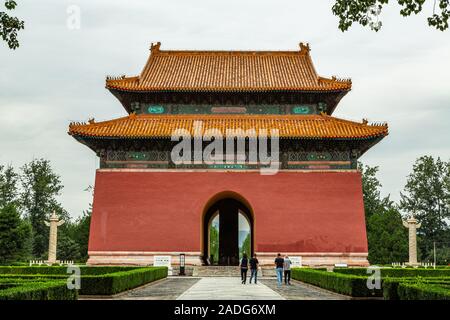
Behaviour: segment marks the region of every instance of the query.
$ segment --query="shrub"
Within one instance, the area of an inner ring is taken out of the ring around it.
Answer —
[[[417,268],[380,268],[382,278],[383,277],[414,277],[418,276],[425,277],[443,277],[447,276],[450,277],[450,269],[448,268],[431,269]],[[342,274],[364,276],[368,276],[371,275],[367,273],[367,268],[334,268],[333,272]]]
[[[76,300],[78,296],[77,290],[69,290],[67,287],[66,281],[11,281],[0,284],[0,300]]]
[[[106,267],[81,267],[81,288],[79,293],[85,295],[111,295],[123,291],[128,290],[153,281],[167,277],[168,269],[164,267]],[[65,280],[71,275],[66,273],[66,267],[0,267],[0,284],[51,281],[58,281]]]
[[[437,284],[423,283],[417,284],[406,282],[400,282],[397,290],[398,296],[400,300],[450,300],[450,286],[443,284]]]
[[[0,274],[28,274],[37,275],[35,274],[44,275],[67,275],[67,267],[65,266],[13,266],[0,266]],[[81,275],[98,275],[122,271],[128,271],[136,269],[141,267],[117,266],[79,266],[81,271]]]
[[[80,294],[87,295],[111,295],[140,286],[147,283],[167,277],[168,269],[165,267],[149,267],[147,268],[143,268],[127,271],[118,272],[96,276],[81,276],[81,287]]]
[[[382,289],[369,290],[367,286],[367,277],[342,274],[312,269],[294,268],[292,271],[292,278],[298,280],[315,285],[328,290],[355,297],[363,297],[382,296]]]
[[[436,277],[430,278],[419,278],[416,277],[412,278],[388,278],[382,281],[383,292],[383,296],[385,300],[399,300],[400,298],[398,290],[400,284],[411,284],[415,285],[422,284],[426,286],[441,285],[450,285],[450,277],[446,277],[440,278]]]

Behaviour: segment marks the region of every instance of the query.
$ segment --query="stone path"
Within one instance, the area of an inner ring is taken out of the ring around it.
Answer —
[[[291,279],[291,285],[286,285],[278,286],[276,279],[262,279],[261,282],[270,288],[278,293],[286,299],[291,300],[338,300],[351,299],[343,295],[338,294],[297,281]]]
[[[334,300],[349,299],[349,297],[337,294],[312,286],[293,280],[291,286],[282,285],[279,288],[275,278],[258,278],[258,285],[250,284],[242,285],[239,277],[170,277],[132,290],[106,299],[135,300],[243,300]]]
[[[204,277],[176,299],[181,300],[284,300],[282,296],[265,285],[261,283],[256,284],[251,284],[242,285],[240,278],[234,277]]]
[[[174,300],[196,283],[200,280],[200,278],[186,277],[179,277],[177,278],[167,278],[163,280],[143,286],[127,292],[124,294],[114,297],[118,299],[149,300]]]

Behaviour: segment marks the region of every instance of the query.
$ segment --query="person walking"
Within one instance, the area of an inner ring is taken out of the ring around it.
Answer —
[[[280,285],[281,287],[283,275],[284,259],[282,258],[280,253],[278,253],[276,258],[275,261],[275,265],[277,277],[277,281],[279,287]]]
[[[247,254],[245,253],[243,253],[243,256],[240,263],[241,275],[242,284],[246,284],[246,280],[248,267],[248,261]]]
[[[286,255],[284,259],[283,267],[284,273],[284,277],[285,285],[290,285],[291,271],[291,261],[287,255]]]
[[[249,282],[251,284],[253,278],[254,276],[254,283],[257,284],[257,275],[259,263],[258,259],[256,258],[256,254],[253,254],[253,256],[249,261],[251,274]]]

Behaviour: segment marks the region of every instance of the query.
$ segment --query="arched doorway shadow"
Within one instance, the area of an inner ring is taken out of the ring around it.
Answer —
[[[252,209],[248,202],[238,194],[233,192],[223,192],[213,197],[206,205],[202,217],[202,254],[204,264],[235,265],[239,264],[240,253],[244,251],[249,255],[253,255],[254,245],[254,218]],[[219,246],[212,248],[213,244]]]

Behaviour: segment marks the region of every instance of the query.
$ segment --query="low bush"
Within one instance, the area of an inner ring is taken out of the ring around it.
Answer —
[[[81,276],[81,285],[80,294],[85,295],[111,295],[140,286],[147,283],[167,277],[168,269],[165,267],[149,267],[147,268],[139,268],[134,270],[118,272],[96,276]]]
[[[9,280],[0,284],[0,300],[76,300],[78,296],[77,290],[69,290],[65,281],[14,281]]]
[[[430,269],[420,268],[380,268],[381,277],[414,277],[418,276],[423,277],[450,277],[450,269],[448,268]],[[362,276],[367,276],[371,275],[370,270],[367,274],[367,268],[334,268],[333,272],[342,274]]]
[[[167,277],[168,269],[165,267],[108,267],[81,267],[81,277],[80,279],[81,287],[78,294],[87,295],[110,295],[134,288],[153,281]],[[72,275],[66,273],[67,267],[56,267],[0,267],[0,284],[7,285],[43,282],[52,282],[63,281],[65,285],[68,277]]]
[[[382,289],[368,289],[367,284],[367,277],[342,274],[305,268],[294,268],[292,271],[292,278],[298,280],[329,290],[354,297],[371,297],[375,296],[380,297],[382,296]]]
[[[422,284],[426,286],[443,285],[447,286],[450,285],[450,277],[444,277],[440,278],[438,277],[426,278],[422,278],[415,277],[411,278],[388,278],[382,281],[383,292],[383,296],[385,300],[397,300],[401,299],[399,295],[398,289],[400,284],[407,284],[405,283],[416,285]]]
[[[43,275],[48,274],[48,275],[67,274],[67,266],[0,266],[0,274],[32,274],[34,275],[39,274]],[[98,275],[116,272],[128,271],[136,269],[141,267],[121,266],[79,266],[82,275]]]
[[[450,283],[445,284],[443,283],[439,284],[427,283],[420,283],[418,284],[406,282],[400,282],[397,290],[398,296],[400,300],[450,300]]]

